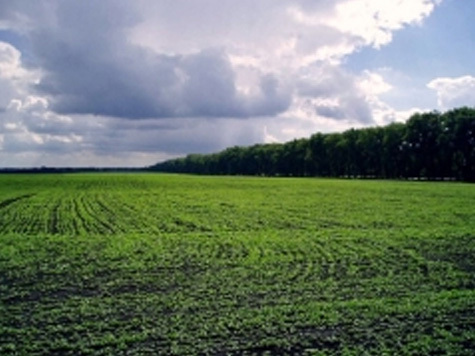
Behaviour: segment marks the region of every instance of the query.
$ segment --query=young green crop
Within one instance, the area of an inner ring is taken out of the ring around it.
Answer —
[[[222,354],[382,355],[471,355],[475,346],[475,185],[453,183],[204,177],[143,174],[78,174],[74,175],[0,175],[0,355],[90,355]]]

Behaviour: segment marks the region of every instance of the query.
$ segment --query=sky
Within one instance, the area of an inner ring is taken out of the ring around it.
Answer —
[[[347,129],[403,122],[416,112],[443,111],[462,106],[475,107],[475,22],[470,18],[475,12],[475,2],[464,0],[105,0],[98,1],[52,0],[0,0],[0,167],[118,167],[140,167],[187,154],[216,152],[230,146],[289,141],[319,132],[340,132]]]

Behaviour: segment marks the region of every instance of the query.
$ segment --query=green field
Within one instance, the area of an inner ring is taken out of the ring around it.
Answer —
[[[451,183],[224,177],[204,177],[144,174],[73,174],[69,175],[0,175],[0,355],[252,355],[473,355],[475,351],[475,185]]]

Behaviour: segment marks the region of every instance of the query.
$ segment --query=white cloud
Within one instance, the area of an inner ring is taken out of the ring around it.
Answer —
[[[53,113],[47,109],[47,102],[44,98],[32,96],[28,96],[22,100],[14,99],[0,117],[0,122],[3,123],[4,137],[2,150],[13,154],[25,151],[50,151],[54,150],[69,151],[79,148],[73,144],[81,143],[82,139],[81,135],[70,118]]]
[[[21,54],[16,48],[9,44],[4,42],[0,42],[0,77],[9,79],[13,79],[17,78],[22,77],[27,73],[21,66],[20,58]]]
[[[34,94],[31,89],[37,82],[39,78],[39,72],[27,68],[23,65],[20,51],[8,43],[0,42],[0,124],[1,140],[0,153],[10,157],[2,161],[4,165],[26,152],[69,152],[77,148],[76,144],[81,142],[82,138],[79,130],[75,131],[73,121],[68,117],[60,115],[49,110],[47,98]]]
[[[440,109],[445,110],[462,106],[475,106],[475,77],[468,75],[460,77],[454,78],[442,77],[444,78],[437,78],[428,83],[427,87],[436,91],[438,100],[437,101]]]
[[[28,92],[28,84],[37,80],[37,74],[33,71],[25,69],[22,65],[21,60],[21,52],[11,45],[0,41],[0,109],[4,109],[9,105],[11,100],[14,100]]]
[[[372,115],[375,124],[384,125],[392,121],[397,121],[396,118],[397,115],[394,109],[393,109],[381,99],[381,95],[390,92],[393,87],[386,81],[381,73],[365,70],[357,80],[357,84],[364,96],[364,98],[370,108]]]
[[[393,87],[388,83],[386,82],[381,74],[373,72],[366,70],[363,75],[359,82],[359,86],[366,95],[371,96],[376,96],[389,91]]]
[[[335,8],[335,15],[324,22],[328,25],[336,28],[349,35],[355,36],[357,40],[356,45],[371,45],[377,48],[388,43],[392,40],[392,32],[400,29],[406,25],[419,23],[432,12],[437,1],[429,0],[396,0],[392,1],[370,0],[346,0],[338,3]]]

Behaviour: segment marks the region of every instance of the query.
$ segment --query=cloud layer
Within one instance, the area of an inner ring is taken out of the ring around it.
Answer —
[[[379,48],[391,42],[394,32],[413,25],[420,25],[436,7],[438,0],[395,0],[382,2],[377,0],[259,0],[203,0],[197,1],[105,0],[98,2],[63,0],[35,1],[0,2],[0,43],[0,157],[6,165],[35,165],[39,162],[61,165],[74,155],[79,165],[116,165],[121,159],[124,165],[149,164],[158,159],[193,152],[210,152],[231,145],[289,139],[310,134],[316,131],[385,123],[395,118],[395,111],[379,98],[392,87],[380,73],[370,71],[354,72],[344,68],[345,60],[353,53],[367,47]],[[450,79],[431,82],[429,87],[438,91],[441,107],[454,100],[448,93]]]
[[[446,110],[462,106],[470,105],[475,106],[475,77],[468,75],[465,76],[454,78],[443,77],[432,80],[427,86],[437,92],[438,104],[441,109]]]

